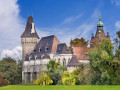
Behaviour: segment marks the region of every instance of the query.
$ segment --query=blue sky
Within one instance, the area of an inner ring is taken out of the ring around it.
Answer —
[[[62,32],[66,31],[67,32],[77,32],[79,31],[75,29],[83,24],[90,25],[91,25],[93,22],[95,27],[91,30],[90,31],[95,33],[96,29],[96,25],[98,21],[99,13],[99,11],[101,11],[102,19],[105,28],[105,32],[110,31],[108,32],[113,32],[115,29],[115,25],[116,21],[120,20],[119,10],[120,10],[119,0],[19,0],[18,2],[20,9],[20,16],[25,19],[26,22],[29,15],[32,15],[34,18],[35,23],[36,27],[40,29],[45,32],[49,32],[51,34],[56,33],[56,36],[60,31]],[[79,32],[81,32],[82,33],[84,29],[80,29]],[[81,33],[80,35],[76,33],[76,35],[80,37]],[[88,39],[90,38],[90,36],[84,38]],[[58,29],[58,31],[56,30],[54,30],[54,28]],[[63,30],[66,29],[70,29],[70,31],[68,30]],[[110,33],[111,35],[113,34],[111,33]],[[89,31],[88,34],[90,33]],[[70,37],[73,38],[75,37]]]
[[[20,36],[22,33],[24,31],[28,16],[33,16],[33,17],[35,24],[36,30],[38,33],[40,37],[55,34],[61,42],[66,42],[68,46],[70,41],[70,40],[79,37],[77,38],[83,37],[87,40],[90,40],[92,31],[94,33],[96,32],[98,19],[100,13],[101,11],[102,21],[104,24],[104,28],[105,34],[108,30],[110,33],[110,35],[112,39],[116,37],[115,33],[120,27],[120,0],[0,0],[0,20],[3,24],[0,24],[0,35],[1,39],[0,42],[2,43],[0,46],[0,58],[7,56],[11,56],[17,58],[21,58],[21,47]]]

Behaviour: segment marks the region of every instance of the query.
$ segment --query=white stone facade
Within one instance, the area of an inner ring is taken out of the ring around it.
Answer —
[[[67,65],[70,60],[72,56],[72,54],[49,54],[50,58],[50,59],[38,59],[26,61],[23,62],[23,66],[22,77],[25,81],[25,83],[32,82],[32,80],[36,80],[34,79],[38,78],[39,74],[42,70],[47,70],[47,65],[52,58],[53,59],[57,62],[60,62],[61,65],[67,66]]]

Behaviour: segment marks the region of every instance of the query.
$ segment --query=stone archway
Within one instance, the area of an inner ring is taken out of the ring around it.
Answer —
[[[26,72],[24,73],[25,75],[25,83],[30,83],[30,72]]]

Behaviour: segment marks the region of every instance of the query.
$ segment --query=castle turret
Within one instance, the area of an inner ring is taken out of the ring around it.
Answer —
[[[99,16],[99,22],[97,24],[97,30],[95,35],[95,37],[93,33],[92,35],[90,43],[90,47],[92,48],[94,47],[99,43],[97,42],[101,42],[103,39],[107,38],[111,38],[109,36],[109,33],[107,33],[107,36],[105,35],[103,27],[103,24],[101,20],[101,16]]]
[[[39,37],[35,29],[34,20],[33,22],[33,17],[31,16],[29,16],[28,19],[25,30],[21,36],[22,52],[22,60],[26,60],[25,59],[26,54],[30,54],[34,49],[38,43],[39,41]]]
[[[98,39],[96,40],[101,40],[106,37],[106,36],[103,29],[103,24],[101,20],[101,16],[99,16],[99,22],[97,24],[97,31],[95,37],[96,38]]]

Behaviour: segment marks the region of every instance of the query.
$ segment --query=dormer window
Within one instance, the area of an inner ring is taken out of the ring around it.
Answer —
[[[33,51],[36,52],[36,50]]]
[[[42,50],[40,47],[39,51],[41,52]]]
[[[40,53],[42,51],[42,47],[40,47],[39,50]]]
[[[58,49],[58,52],[60,52],[60,46]]]
[[[51,45],[47,44],[45,49],[47,50],[45,51],[48,51],[50,46]]]
[[[35,33],[35,29],[34,24],[33,22],[32,25],[31,33]]]
[[[47,46],[46,50],[50,49],[48,48]]]

